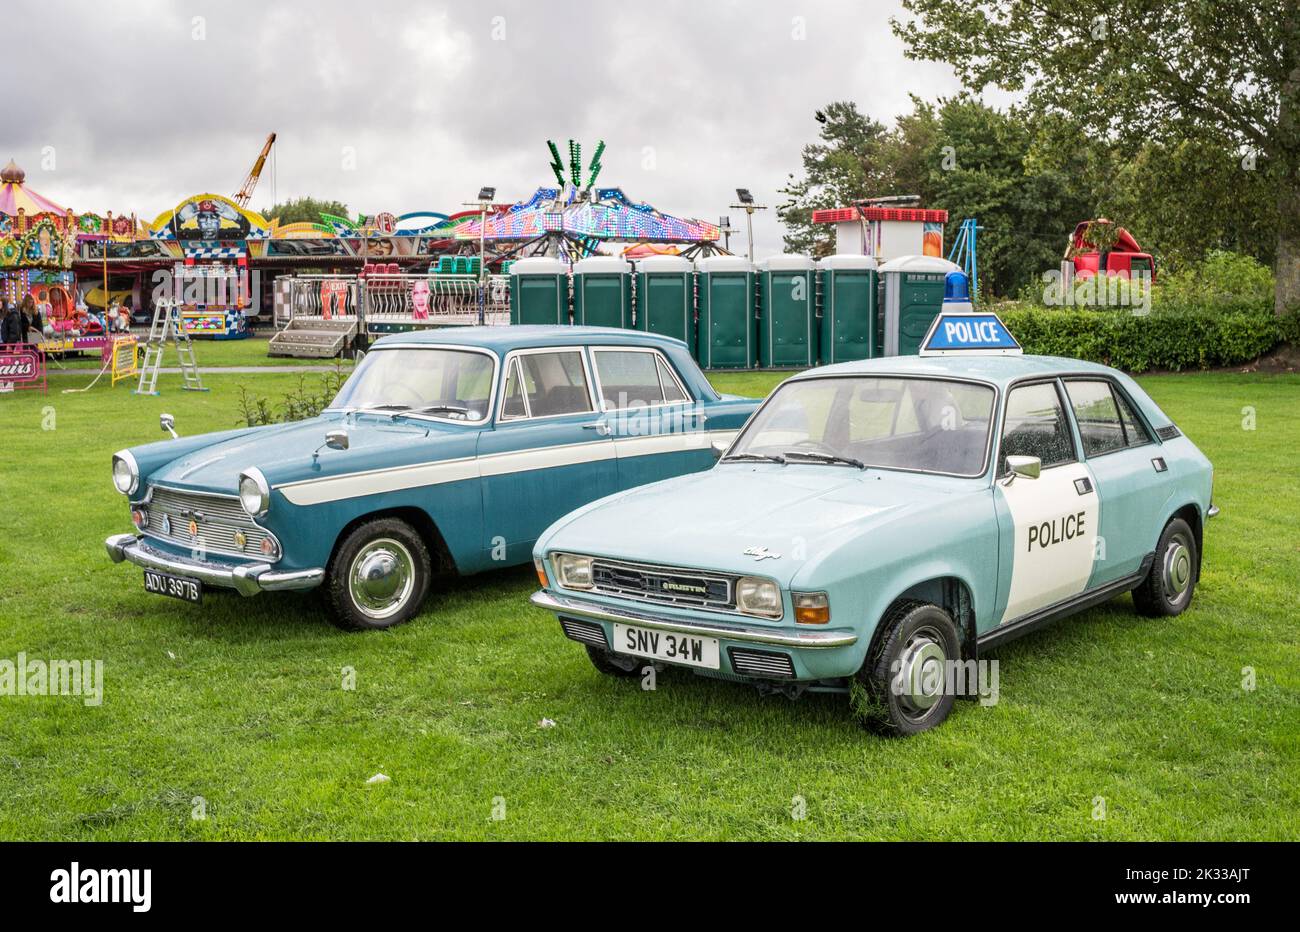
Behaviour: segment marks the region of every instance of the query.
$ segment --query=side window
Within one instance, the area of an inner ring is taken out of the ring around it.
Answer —
[[[1118,405],[1121,420],[1124,430],[1126,445],[1130,447],[1139,446],[1153,442],[1143,423],[1137,416],[1128,400],[1121,391],[1115,390],[1114,395]]]
[[[656,357],[653,353],[598,350],[593,353],[605,406],[610,409],[625,409],[663,403],[663,394],[656,365]]]
[[[1093,457],[1124,448],[1126,444],[1124,427],[1109,383],[1105,381],[1084,381],[1072,380],[1066,382],[1066,388],[1079,430],[1085,456]]]
[[[663,390],[664,399],[666,403],[674,403],[688,400],[684,391],[680,386],[670,368],[664,359],[657,354],[654,354],[657,361],[660,383]]]
[[[626,409],[682,401],[687,398],[662,358],[655,352],[597,350],[593,352],[603,400],[607,409]]]
[[[1054,385],[1049,382],[1014,388],[1007,397],[1001,448],[999,474],[1007,473],[1006,457],[1010,455],[1037,456],[1040,460],[1043,468],[1074,462],[1076,457],[1067,419]]]
[[[592,408],[581,352],[577,350],[521,354],[516,358],[522,377],[522,386],[526,397],[529,417],[540,417],[589,412]]]
[[[518,360],[511,360],[504,391],[501,413],[501,419],[524,418],[528,414],[523,392]]]

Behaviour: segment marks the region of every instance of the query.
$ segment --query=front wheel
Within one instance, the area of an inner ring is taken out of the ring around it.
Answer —
[[[949,614],[937,605],[907,600],[895,605],[882,621],[881,635],[851,684],[850,703],[855,717],[864,728],[886,735],[904,736],[926,731],[942,723],[951,711],[955,697],[951,688],[950,662],[960,660],[960,643],[957,628]]]
[[[350,630],[372,630],[388,628],[406,621],[417,613],[429,587],[431,568],[428,551],[418,533],[403,521],[392,517],[366,522],[350,532],[337,549],[329,564],[327,590],[333,611],[332,620],[339,627]]]
[[[1182,518],[1173,518],[1166,525],[1157,544],[1154,560],[1146,578],[1132,593],[1135,606],[1140,614],[1150,617],[1171,617],[1181,614],[1191,603],[1197,578],[1199,565],[1196,541],[1190,526]]]

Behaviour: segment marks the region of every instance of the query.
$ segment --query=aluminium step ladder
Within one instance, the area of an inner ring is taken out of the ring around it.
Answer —
[[[159,395],[156,386],[168,338],[175,347],[183,378],[182,389],[190,391],[208,391],[203,385],[195,358],[192,340],[182,321],[179,308],[174,302],[159,302],[155,307],[145,347],[139,382],[134,394]]]

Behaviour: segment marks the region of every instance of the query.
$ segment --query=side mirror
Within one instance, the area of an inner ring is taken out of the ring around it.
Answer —
[[[175,420],[173,415],[169,413],[162,413],[159,418],[160,428],[163,432],[169,433],[172,439],[177,439],[178,436],[174,429]]]
[[[715,460],[720,459],[731,445],[727,442],[718,440],[713,440],[710,447],[712,455]]]
[[[1041,472],[1041,461],[1039,457],[1030,456],[1008,455],[1006,459],[1008,473],[1004,484],[1008,485],[1018,476],[1022,476],[1028,479],[1039,479]]]
[[[325,445],[331,449],[340,450],[347,450],[350,444],[348,432],[340,429],[327,431]]]

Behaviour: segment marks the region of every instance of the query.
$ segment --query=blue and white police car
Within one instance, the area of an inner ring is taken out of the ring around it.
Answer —
[[[555,615],[565,635],[584,644],[596,669],[614,676],[636,676],[648,663],[674,665],[795,695],[808,689],[843,691],[860,722],[887,733],[911,735],[946,719],[955,699],[947,671],[1010,639],[1128,591],[1142,614],[1171,617],[1188,609],[1200,574],[1204,526],[1211,515],[1212,464],[1129,376],[1101,364],[1024,354],[996,315],[967,312],[938,315],[918,356],[870,359],[811,370],[784,381],[757,411],[712,469],[604,497],[560,519],[542,534],[533,552],[543,587],[532,600]]]

